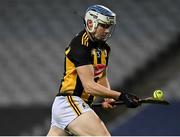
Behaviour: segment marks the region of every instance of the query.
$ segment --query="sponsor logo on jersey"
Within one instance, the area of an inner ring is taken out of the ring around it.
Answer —
[[[105,70],[106,66],[103,64],[96,64],[94,67],[94,76],[98,76],[100,74]]]

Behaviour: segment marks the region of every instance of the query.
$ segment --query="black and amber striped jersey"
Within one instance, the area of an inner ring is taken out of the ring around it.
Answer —
[[[108,64],[108,60],[109,56],[110,48],[106,42],[95,42],[90,39],[89,36],[85,30],[83,30],[73,38],[68,47],[66,48],[65,52],[64,71],[64,75],[60,85],[59,92],[61,94],[69,94],[81,97],[83,100],[89,104],[91,104],[94,99],[95,98],[91,95],[85,92],[83,86],[79,77],[76,71],[76,67],[92,64],[94,68],[94,79],[96,82],[105,75],[106,75],[106,68]]]

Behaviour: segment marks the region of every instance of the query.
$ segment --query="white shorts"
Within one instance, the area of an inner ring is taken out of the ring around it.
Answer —
[[[80,97],[76,96],[57,96],[54,101],[53,103],[52,110],[51,127],[54,126],[58,127],[62,129],[65,129],[72,121],[83,113],[87,112],[88,111],[93,111],[88,104],[83,101]]]

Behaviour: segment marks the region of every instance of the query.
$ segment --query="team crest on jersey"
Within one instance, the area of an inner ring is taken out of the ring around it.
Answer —
[[[106,66],[103,64],[96,64],[94,67],[94,76],[98,76],[100,74],[105,70]]]

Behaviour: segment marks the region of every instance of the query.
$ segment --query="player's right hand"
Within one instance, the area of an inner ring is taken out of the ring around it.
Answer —
[[[102,103],[102,107],[105,109],[111,109],[117,106],[114,105],[115,101],[114,99],[106,98],[104,98],[104,101]]]
[[[128,108],[135,108],[139,106],[140,105],[139,100],[139,98],[138,97],[134,95],[129,93],[121,92],[120,97],[119,95],[119,100],[123,101],[126,105]]]

